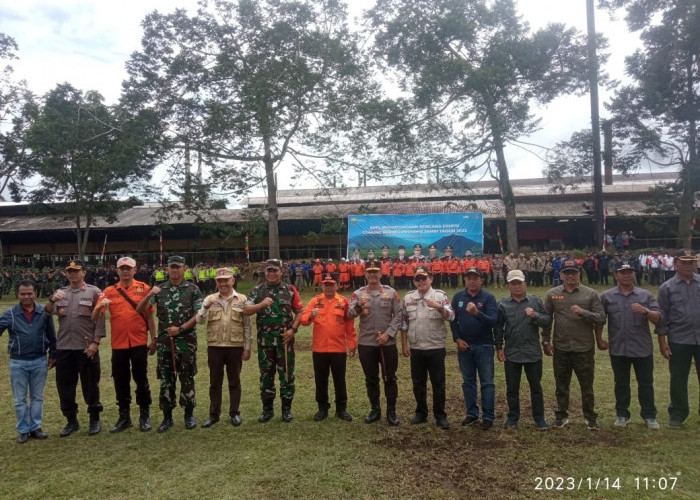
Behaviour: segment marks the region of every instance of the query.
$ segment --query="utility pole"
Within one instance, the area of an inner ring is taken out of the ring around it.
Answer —
[[[602,248],[603,234],[603,203],[601,161],[601,149],[599,115],[598,76],[598,64],[595,25],[594,0],[587,0],[587,20],[589,77],[591,112],[592,135],[593,141],[593,166],[594,222],[594,243],[597,248]]]

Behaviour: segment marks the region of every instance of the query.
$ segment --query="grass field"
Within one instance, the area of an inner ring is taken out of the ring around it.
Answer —
[[[595,393],[601,431],[587,431],[580,409],[580,393],[574,377],[568,428],[537,433],[531,420],[527,385],[523,377],[520,427],[514,431],[501,428],[507,413],[503,367],[496,362],[496,426],[489,431],[459,426],[465,412],[454,344],[448,340],[447,373],[447,411],[452,428],[441,432],[433,423],[409,426],[414,407],[408,360],[399,361],[399,427],[389,427],[384,420],[368,426],[361,421],[369,408],[358,358],[348,360],[349,410],[356,418],[350,424],[331,418],[318,424],[311,419],[316,409],[310,347],[311,329],[302,327],[297,338],[296,395],[293,408],[295,419],[291,424],[282,423],[278,398],[273,422],[262,425],[255,420],[261,411],[256,356],[243,365],[242,427],[234,428],[225,419],[209,429],[184,430],[182,409],[175,410],[176,426],[166,433],[140,433],[135,427],[115,436],[107,432],[118,416],[110,372],[110,348],[101,348],[102,370],[103,433],[92,437],[87,434],[88,419],[83,401],[79,400],[81,431],[65,439],[57,437],[65,422],[60,412],[53,369],[49,374],[45,395],[44,424],[49,440],[16,444],[15,420],[8,374],[7,334],[0,342],[0,498],[37,498],[265,498],[496,498],[700,498],[700,418],[698,414],[698,383],[692,369],[689,390],[692,413],[682,430],[672,431],[666,428],[669,378],[667,362],[656,352],[656,400],[661,431],[647,431],[641,420],[633,382],[632,423],[622,431],[612,427],[615,416],[612,375],[607,353],[597,352]],[[200,425],[208,414],[208,374],[204,333],[200,326],[199,372],[196,379],[198,405],[195,414]],[[547,417],[551,422],[555,405],[551,358],[545,358],[543,382]],[[148,365],[153,397],[156,402],[159,384],[155,377],[155,361]],[[155,403],[152,413],[155,427],[162,419]],[[0,301],[0,311],[15,303],[7,297]],[[301,294],[305,304],[314,293],[305,292]],[[541,297],[546,289],[529,289]],[[492,289],[500,299],[506,292]],[[224,410],[229,403],[224,389]]]

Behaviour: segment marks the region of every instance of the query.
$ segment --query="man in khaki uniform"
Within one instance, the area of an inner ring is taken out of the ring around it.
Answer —
[[[197,315],[197,323],[206,324],[208,364],[210,371],[210,404],[209,417],[202,425],[205,429],[220,421],[223,375],[225,366],[228,382],[230,399],[229,416],[232,425],[239,426],[242,422],[240,411],[241,388],[240,377],[242,362],[250,359],[252,339],[251,321],[249,316],[243,316],[242,312],[247,296],[237,293],[233,288],[235,280],[233,273],[228,268],[220,268],[216,271],[215,280],[218,292],[207,296]]]

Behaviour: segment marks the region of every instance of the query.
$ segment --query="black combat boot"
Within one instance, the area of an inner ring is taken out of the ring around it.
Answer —
[[[352,421],[352,415],[347,412],[346,407],[344,404],[342,405],[337,405],[336,408],[335,416],[339,419],[348,422]]]
[[[189,430],[194,429],[196,426],[196,421],[194,416],[193,415],[193,409],[191,408],[186,408],[185,411],[184,422],[185,420],[185,428]]]
[[[287,423],[291,422],[293,419],[293,415],[291,411],[292,402],[292,398],[282,398],[282,420]]]
[[[394,399],[393,401],[387,400],[387,405],[386,420],[391,426],[395,426],[399,425],[399,420],[396,413],[396,402]]]
[[[80,429],[80,426],[75,415],[71,417],[67,417],[67,424],[60,433],[60,437],[66,437]]]
[[[90,435],[95,435],[100,433],[102,428],[101,427],[101,423],[100,419],[99,414],[90,414],[90,423],[88,433]]]
[[[367,416],[365,417],[364,422],[369,424],[378,421],[381,417],[381,408],[378,402],[376,403],[373,402],[371,410]]]
[[[160,433],[164,433],[165,432],[174,425],[174,423],[172,417],[172,410],[166,410],[168,411],[164,411],[164,416],[163,420],[161,424],[158,428],[158,432]]]
[[[150,418],[150,410],[149,406],[141,406],[140,409],[139,424],[141,432],[146,432],[152,429]]]
[[[128,409],[126,410],[120,410],[118,420],[110,430],[109,433],[115,433],[120,432],[132,427],[132,421],[130,417],[130,413]]]
[[[263,401],[263,409],[261,414],[258,418],[258,422],[265,423],[271,420],[274,416],[273,405],[273,401],[271,400],[269,401]]]

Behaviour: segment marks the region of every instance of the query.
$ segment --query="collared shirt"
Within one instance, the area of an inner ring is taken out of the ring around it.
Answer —
[[[482,288],[477,294],[473,296],[465,290],[459,291],[453,298],[451,304],[456,317],[450,324],[453,340],[462,339],[468,344],[485,345],[494,344],[493,331],[497,318],[498,306],[494,295]],[[474,303],[478,310],[476,317],[466,310],[470,302]]]
[[[542,352],[539,339],[539,330],[549,325],[550,318],[540,299],[531,294],[527,294],[522,300],[518,301],[511,296],[504,297],[498,305],[498,317],[494,331],[495,345],[497,349],[501,350],[505,339],[505,355],[507,360],[517,363],[531,363],[542,359]],[[535,311],[535,317],[531,318],[526,315],[525,310],[528,306]]]
[[[9,334],[8,351],[10,355],[10,359],[31,360],[46,356],[47,350],[51,359],[55,359],[56,343],[56,337],[53,317],[44,313],[44,308],[42,304],[35,303],[30,319],[26,317],[26,313],[21,304],[16,304],[3,312],[0,316],[0,337],[6,329]]]
[[[170,325],[175,326],[180,326],[192,318],[202,306],[202,297],[201,292],[197,286],[183,279],[179,285],[173,285],[170,279],[160,286],[161,289],[159,293],[151,297],[150,302],[152,305],[156,305],[156,314],[159,321],[158,328],[159,336],[167,336],[167,329]],[[194,326],[183,333],[187,336],[191,336],[196,338],[196,331]]]
[[[336,293],[332,299],[326,298],[324,294],[317,295],[309,302],[301,315],[301,324],[307,326],[313,323],[313,329],[312,352],[346,353],[346,349],[355,349],[357,345],[356,334],[353,319],[348,317],[349,303],[348,299]],[[312,320],[310,316],[314,308],[318,308],[318,313]]]
[[[103,298],[107,298],[111,301],[109,307],[111,331],[110,336],[111,345],[113,349],[126,349],[136,346],[142,346],[148,344],[148,329],[146,320],[143,315],[137,313],[135,309],[118,290],[122,290],[137,306],[151,288],[143,282],[133,280],[132,284],[126,289],[121,282],[107,288],[99,295],[96,307],[99,307],[99,303]],[[145,315],[152,315],[154,307],[150,307],[146,310]]]
[[[89,344],[106,336],[105,325],[105,319],[103,315],[98,318],[96,322],[92,322],[91,315],[101,293],[101,289],[92,285],[84,284],[79,288],[73,288],[69,286],[60,288],[64,293],[64,298],[55,302],[55,312],[58,317],[59,327],[57,335],[57,350],[84,350]]]
[[[595,348],[594,324],[604,324],[606,320],[605,311],[598,295],[593,289],[580,284],[571,292],[567,292],[563,284],[547,291],[544,302],[544,306],[553,321],[544,329],[542,337],[549,341],[552,325],[554,329],[554,337],[553,341],[555,348],[563,351],[576,352],[583,352]],[[582,317],[570,311],[573,305],[577,305],[583,309]]]
[[[690,282],[686,282],[676,275],[662,284],[658,293],[658,301],[662,316],[661,320],[656,327],[655,333],[669,336],[669,341],[677,344],[700,345],[700,275],[694,274]]]
[[[401,330],[407,332],[407,338],[411,349],[424,350],[445,348],[445,343],[447,332],[445,321],[452,321],[455,316],[448,297],[444,291],[430,287],[423,296],[416,290],[405,295],[402,307],[402,321]],[[441,304],[442,308],[448,312],[448,317],[445,319],[439,310],[427,306],[426,300],[433,300]]]
[[[600,298],[608,318],[608,329],[609,351],[610,355],[636,358],[647,357],[653,355],[653,344],[648,320],[646,316],[632,312],[631,305],[637,302],[651,311],[660,311],[659,304],[650,292],[637,286],[626,296],[619,286],[601,293]]]
[[[215,347],[242,347],[246,350],[250,350],[252,345],[252,325],[251,318],[242,314],[246,296],[234,291],[229,297],[224,297],[218,292],[209,296],[204,300],[212,303],[208,310],[203,307],[197,312],[196,323],[207,325],[207,345]]]
[[[360,317],[358,341],[360,345],[377,346],[377,332],[388,334],[390,338],[386,345],[395,345],[395,336],[401,325],[401,301],[396,291],[392,287],[381,285],[376,290],[368,287],[363,287],[354,292],[351,298],[348,313],[349,318]],[[365,296],[369,298],[369,304],[364,309],[358,310],[358,301]]]

